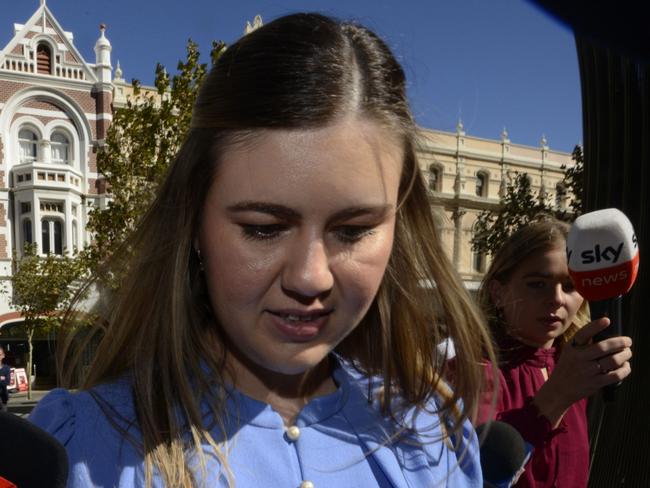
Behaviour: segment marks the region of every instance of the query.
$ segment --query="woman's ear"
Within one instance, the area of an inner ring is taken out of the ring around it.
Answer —
[[[490,298],[496,309],[503,308],[505,300],[504,301],[505,288],[503,284],[498,281],[494,279],[489,282],[489,288]]]

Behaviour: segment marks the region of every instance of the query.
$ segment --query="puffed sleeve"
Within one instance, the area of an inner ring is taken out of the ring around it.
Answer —
[[[36,407],[29,416],[30,421],[50,434],[54,437],[69,450],[75,432],[76,416],[71,393],[63,389],[54,389],[39,401]]]
[[[97,387],[87,391],[69,392],[62,389],[54,389],[42,399],[30,415],[29,420],[52,435],[65,447],[68,457],[69,467],[68,488],[109,487],[130,488],[144,485],[140,481],[144,476],[142,457],[127,439],[136,436],[137,432],[134,421],[135,415],[129,402],[130,392],[127,381],[119,381]]]

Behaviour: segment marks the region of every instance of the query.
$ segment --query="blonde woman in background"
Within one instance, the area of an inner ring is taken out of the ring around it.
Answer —
[[[515,487],[583,487],[587,486],[589,467],[589,445],[586,414],[586,399],[606,385],[618,382],[630,374],[631,342],[630,337],[615,337],[593,344],[590,339],[609,324],[608,318],[589,322],[588,304],[575,289],[568,271],[565,248],[569,225],[549,217],[543,217],[514,233],[496,253],[479,291],[479,298],[488,319],[498,347],[499,362],[496,412],[492,404],[494,388],[488,388],[480,409],[478,424],[493,419],[504,421],[514,426],[534,449],[525,471]],[[491,382],[492,368],[488,366],[488,381]]]

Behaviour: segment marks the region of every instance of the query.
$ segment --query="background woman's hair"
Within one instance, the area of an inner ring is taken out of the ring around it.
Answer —
[[[564,251],[566,247],[566,238],[570,228],[569,224],[547,215],[540,215],[533,221],[512,234],[494,256],[489,268],[482,281],[478,295],[479,302],[485,314],[494,337],[498,340],[507,334],[501,313],[493,302],[490,291],[490,283],[496,281],[502,284],[507,284],[516,270],[524,260],[551,250],[560,249]],[[563,345],[573,337],[577,330],[588,322],[588,305],[585,300],[579,309],[573,322],[559,339],[558,345]]]
[[[439,411],[451,435],[460,435],[463,421],[476,404],[481,372],[477,366],[484,350],[492,357],[489,336],[479,313],[445,255],[431,212],[428,194],[415,157],[415,126],[407,103],[404,72],[384,42],[368,29],[352,23],[342,23],[318,14],[296,14],[277,19],[248,34],[227,49],[203,83],[195,105],[190,132],[147,214],[124,247],[106,266],[104,274],[129,269],[121,286],[107,301],[96,329],[102,336],[82,387],[87,388],[131,372],[148,481],[154,465],[169,486],[190,486],[195,480],[185,464],[182,433],[191,430],[193,446],[199,451],[200,442],[210,442],[226,467],[228,461],[205,428],[198,406],[206,399],[217,422],[226,415],[223,389],[224,345],[219,326],[214,323],[193,242],[198,230],[203,204],[224,153],[233,145],[244,144],[260,130],[319,128],[346,117],[361,117],[377,123],[403,144],[405,154],[399,192],[399,203],[393,251],[376,299],[362,322],[335,350],[366,374],[383,376],[384,385],[382,403],[387,414],[399,419],[399,408],[424,404],[435,394],[443,400]],[[453,393],[443,383],[447,376],[446,361],[436,352],[436,345],[449,336],[457,348]],[[400,403],[392,401],[395,395],[407,401]]]

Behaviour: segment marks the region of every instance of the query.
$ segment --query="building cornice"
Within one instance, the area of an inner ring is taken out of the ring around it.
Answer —
[[[418,146],[418,152],[439,155],[445,155],[455,157],[463,157],[467,159],[478,160],[491,163],[503,163],[511,165],[523,166],[536,169],[540,168],[542,162],[541,149],[539,158],[503,156],[490,152],[467,149],[458,150],[449,146],[428,143],[426,146],[422,145]],[[546,169],[550,169],[561,170],[562,165],[566,164],[571,166],[571,162],[561,163],[544,159],[544,165]]]
[[[537,147],[476,137],[431,129],[419,128],[418,132],[417,151],[426,154],[444,155],[456,158],[460,157],[492,163],[522,166],[538,169],[543,162],[545,169],[560,170],[562,165],[572,166],[571,153],[550,150],[546,147]],[[482,144],[488,144],[494,147],[494,151],[489,151],[466,147],[468,142],[474,142]],[[513,150],[519,150],[536,153],[536,156],[513,155]],[[461,146],[456,143],[459,137],[466,142]],[[446,143],[440,143],[435,139],[447,139]],[[509,149],[506,154],[503,150],[504,144]]]

